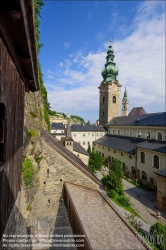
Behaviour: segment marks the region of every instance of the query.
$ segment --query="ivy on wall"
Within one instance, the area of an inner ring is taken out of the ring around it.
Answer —
[[[40,63],[38,59],[38,67],[39,77],[40,87],[44,102],[44,118],[47,124],[48,129],[50,132],[50,121],[48,112],[50,108],[50,104],[49,104],[47,95],[47,91],[44,85],[43,76]],[[43,45],[43,44],[40,43],[40,29],[39,31],[40,22],[39,18],[41,15],[40,16],[42,6],[44,6],[44,4],[42,0],[34,0],[34,5],[35,19],[36,33],[36,37],[37,51],[39,55],[40,50]]]

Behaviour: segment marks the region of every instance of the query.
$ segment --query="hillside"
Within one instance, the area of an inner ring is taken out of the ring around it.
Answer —
[[[64,114],[65,113],[56,113],[55,111],[51,111],[51,113],[49,110],[50,123],[56,122],[57,123],[69,123],[70,121],[70,124],[85,124],[85,123],[84,119],[78,116],[74,115],[69,116]]]

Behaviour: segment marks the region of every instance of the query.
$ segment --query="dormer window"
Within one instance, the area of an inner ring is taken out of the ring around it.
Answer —
[[[141,138],[141,131],[138,131],[137,134],[138,137]]]
[[[150,133],[151,132],[147,131],[146,136],[147,139],[150,139]]]
[[[157,137],[158,140],[162,141],[162,133],[160,132],[158,132]]]

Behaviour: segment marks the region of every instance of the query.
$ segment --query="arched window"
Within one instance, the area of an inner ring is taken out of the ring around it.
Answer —
[[[137,135],[140,139],[141,137],[141,131],[137,131]]]
[[[113,96],[113,103],[116,103],[116,96]]]
[[[105,112],[104,114],[104,110],[103,113],[102,113],[104,117]]]
[[[150,133],[151,132],[147,131],[146,136],[147,139],[150,139]]]
[[[140,158],[141,163],[145,163],[145,154],[146,153],[142,152],[141,151]]]
[[[147,180],[147,175],[145,171],[142,171],[142,179]]]
[[[102,102],[103,100],[103,105],[105,102],[105,98],[104,96]]]
[[[162,133],[160,132],[158,132],[157,137],[158,140],[162,141]]]
[[[134,136],[133,135],[133,131],[131,129],[129,132],[130,137]]]
[[[2,103],[0,103],[0,162],[3,162],[3,164],[6,160],[5,153],[6,147],[5,142],[6,142],[5,138],[5,134],[6,118],[5,105]]]
[[[132,174],[135,174],[136,172],[134,166],[132,166]]]
[[[153,158],[153,165],[155,168],[159,168],[159,157],[156,155],[154,155]]]

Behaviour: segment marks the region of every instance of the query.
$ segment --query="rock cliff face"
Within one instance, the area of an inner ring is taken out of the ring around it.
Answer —
[[[33,175],[33,181],[27,187],[22,176],[22,186],[16,202],[9,219],[4,233],[17,235],[22,234],[27,234],[32,236],[28,239],[32,240],[36,239],[35,235],[39,233],[44,234],[66,233],[71,234],[72,232],[66,212],[63,200],[63,182],[67,181],[83,185],[88,187],[97,189],[97,185],[93,180],[78,169],[70,162],[50,146],[50,144],[41,137],[41,128],[46,130],[47,126],[43,118],[44,110],[42,97],[40,91],[33,93],[26,93],[25,102],[24,128],[23,145],[24,149],[23,153],[23,157],[27,157],[32,163],[34,168]],[[36,132],[35,136],[30,134],[31,130]]]

